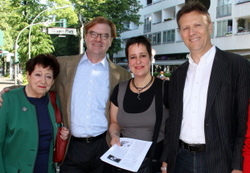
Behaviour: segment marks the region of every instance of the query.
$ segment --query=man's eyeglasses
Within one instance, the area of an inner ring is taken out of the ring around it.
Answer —
[[[91,32],[88,32],[92,38],[97,38],[98,36],[99,35],[100,35],[101,39],[105,40],[109,38],[110,36],[107,34],[99,34],[95,32],[93,31],[89,31]]]

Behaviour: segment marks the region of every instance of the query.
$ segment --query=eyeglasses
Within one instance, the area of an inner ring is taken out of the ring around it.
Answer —
[[[91,32],[88,32],[92,38],[97,38],[98,36],[99,35],[100,35],[101,39],[105,40],[109,38],[110,36],[107,34],[99,34],[95,32],[93,31],[89,31]]]

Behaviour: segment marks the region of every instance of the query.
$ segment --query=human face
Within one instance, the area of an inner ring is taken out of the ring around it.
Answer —
[[[180,28],[180,33],[183,40],[186,46],[187,46],[191,53],[191,55],[196,55],[201,56],[205,54],[212,46],[210,38],[210,34],[212,33],[212,24],[207,22],[207,16],[199,13],[195,11],[182,15],[179,21]]]
[[[50,67],[43,68],[42,65],[36,65],[33,72],[30,75],[27,71],[27,79],[29,83],[28,84],[26,87],[27,90],[26,91],[28,96],[30,97],[41,98],[45,93],[49,91],[54,82],[53,76],[53,72],[50,68]]]
[[[145,45],[141,44],[133,44],[129,46],[128,51],[128,62],[130,70],[132,71],[135,77],[144,77],[142,76],[150,75],[150,71],[151,57],[147,51]]]
[[[99,62],[105,57],[106,53],[111,45],[112,43],[113,38],[111,38],[111,29],[109,25],[104,23],[98,23],[93,26],[94,27],[89,28],[88,33],[85,34],[85,40],[87,48],[87,54],[90,61],[94,63],[98,63]],[[95,32],[99,34],[105,34],[106,34],[110,36],[106,39],[102,39],[101,36],[102,35],[98,35],[96,38],[92,38],[90,32]]]

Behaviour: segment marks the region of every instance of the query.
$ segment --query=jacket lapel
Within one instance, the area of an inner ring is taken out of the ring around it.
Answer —
[[[219,88],[220,84],[220,82],[222,79],[224,72],[226,69],[227,62],[223,53],[220,49],[216,48],[216,52],[212,68],[211,73],[208,89],[207,96],[206,117],[207,115],[208,110],[210,110],[216,96],[216,94]]]
[[[186,79],[187,71],[189,66],[189,62],[187,61],[181,66],[180,67],[181,69],[177,75],[178,82],[177,84],[177,88],[179,95],[178,93],[178,98],[176,99],[180,100],[178,102],[180,105],[180,107],[183,107],[183,96],[185,83]]]

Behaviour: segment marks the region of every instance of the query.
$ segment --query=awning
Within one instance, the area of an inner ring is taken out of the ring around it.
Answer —
[[[186,59],[177,59],[175,60],[157,60],[152,64],[157,65],[180,65],[184,63],[184,62],[188,60]],[[117,65],[123,66],[127,66],[127,62],[121,62],[117,63]]]

